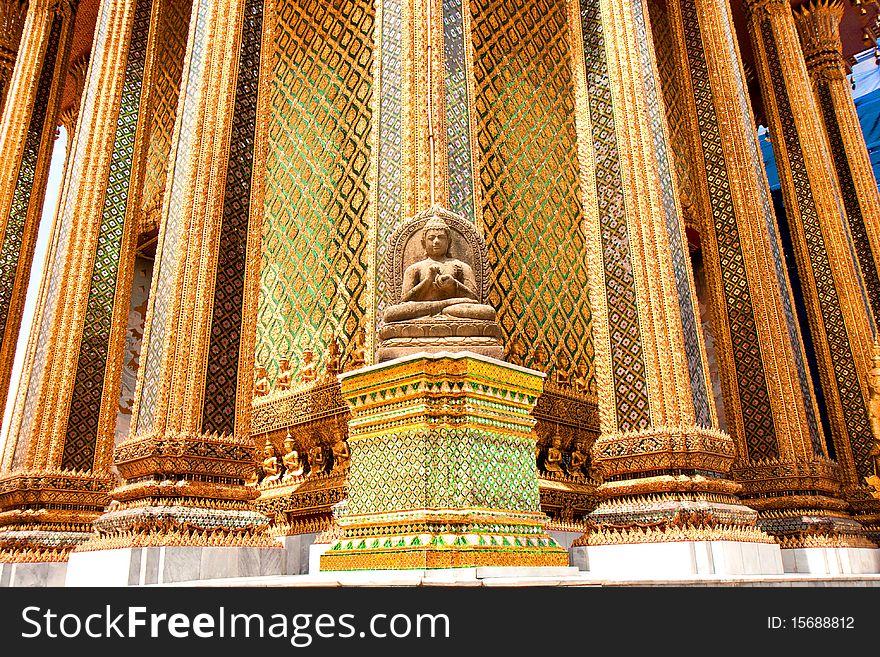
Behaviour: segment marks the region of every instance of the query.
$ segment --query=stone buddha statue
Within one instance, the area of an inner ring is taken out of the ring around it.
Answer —
[[[385,309],[380,333],[379,362],[422,351],[471,351],[496,358],[502,358],[501,330],[496,320],[496,311],[485,302],[488,273],[484,245],[474,226],[469,222],[439,207],[435,206],[411,219],[392,237],[391,278],[389,286],[395,295],[394,303]],[[459,258],[452,255],[453,245],[459,251],[468,251]],[[416,247],[421,244],[421,255]]]

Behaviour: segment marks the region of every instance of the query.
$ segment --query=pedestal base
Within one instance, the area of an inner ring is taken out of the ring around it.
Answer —
[[[813,548],[794,548],[781,550],[785,573],[846,575],[853,574],[871,574],[880,573],[880,549],[875,548],[821,547]]]
[[[68,566],[67,562],[37,562],[33,563],[0,563],[0,587],[59,587],[65,585],[65,576]]]
[[[195,580],[281,575],[285,574],[287,552],[282,548],[239,547],[165,546],[161,547],[128,548],[75,552],[70,555],[64,585],[85,587],[104,586],[116,587],[174,583]]]
[[[568,566],[568,553],[545,532],[549,519],[541,512],[535,457],[534,419],[530,414],[542,389],[543,374],[470,352],[424,354],[423,353],[349,372],[340,377],[342,395],[350,405],[349,438],[351,453],[348,499],[334,508],[341,535],[319,559],[322,572],[392,569],[413,570],[502,566],[543,567]]]
[[[572,547],[572,562],[585,565],[591,577],[615,579],[644,578],[672,578],[696,575],[783,575],[783,563],[780,548],[777,544],[731,541],[677,541],[652,543]]]

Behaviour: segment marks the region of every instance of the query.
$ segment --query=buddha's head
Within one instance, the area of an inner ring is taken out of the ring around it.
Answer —
[[[450,228],[446,222],[440,217],[433,217],[426,222],[422,230],[422,242],[426,255],[430,257],[442,257],[447,255],[449,249],[451,238]]]

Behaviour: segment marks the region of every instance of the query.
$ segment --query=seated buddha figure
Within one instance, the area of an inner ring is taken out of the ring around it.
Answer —
[[[479,303],[476,288],[476,279],[473,269],[469,264],[448,255],[451,240],[450,227],[441,217],[433,217],[423,226],[421,243],[425,251],[425,258],[410,265],[404,271],[400,303],[385,309],[384,320],[387,324],[443,314],[459,318],[494,321],[496,316],[495,310],[490,306]]]
[[[386,273],[394,302],[384,310],[379,331],[378,362],[422,352],[467,351],[499,359],[503,358],[502,332],[493,307],[485,303],[488,292],[488,268],[485,244],[472,223],[438,206],[433,206],[408,221],[392,235],[390,247],[391,255]],[[450,249],[464,253],[464,260],[454,256]]]

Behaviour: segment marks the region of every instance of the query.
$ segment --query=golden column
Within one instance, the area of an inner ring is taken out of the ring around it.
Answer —
[[[759,525],[792,548],[808,533],[814,542],[820,534],[833,544],[840,544],[842,534],[857,545],[864,543],[863,528],[846,514],[847,504],[841,498],[838,467],[828,458],[806,362],[773,211],[728,6],[724,0],[672,0],[652,18],[654,29],[670,29],[675,80],[663,82],[677,85],[689,159],[712,308],[714,336],[719,353],[727,426],[739,449],[733,477],[744,486],[740,498],[759,511]]]
[[[90,535],[92,521],[103,511],[116,478],[111,473],[113,441],[120,389],[121,365],[129,305],[140,190],[150,124],[149,107],[151,55],[156,47],[157,35],[150,30],[156,14],[171,0],[106,0],[101,4],[91,66],[86,85],[83,108],[71,153],[59,218],[52,239],[50,267],[41,297],[41,317],[31,363],[4,457],[4,467],[12,468],[0,482],[0,558],[7,561],[65,561],[71,549]]]
[[[480,225],[480,203],[476,164],[473,108],[474,88],[469,4],[460,0],[380,0],[377,4],[375,92],[373,112],[375,183],[372,187],[370,213],[372,248],[367,294],[371,301],[368,311],[368,326],[376,328],[390,294],[385,285],[384,272],[387,244],[392,232],[408,218],[433,205],[440,205]],[[373,354],[375,330],[367,330],[368,352]]]
[[[0,5],[0,110],[2,110],[10,84],[26,17],[28,4],[26,0],[1,0]]]
[[[67,70],[67,62],[73,29],[76,0],[33,0],[29,5],[18,54],[0,122],[0,159],[5,165],[0,175],[0,416],[4,409],[19,331],[55,136],[60,103]]]
[[[116,504],[94,524],[98,535],[82,549],[142,546],[278,546],[265,537],[266,518],[252,509],[257,490],[244,484],[254,471],[255,452],[250,433],[256,308],[264,192],[266,92],[271,79],[268,67],[273,10],[261,0],[194,0],[192,9],[187,61],[184,67],[168,190],[163,203],[163,215],[130,436],[115,448],[114,462],[125,482],[111,493]]]
[[[795,21],[803,49],[806,65],[812,81],[817,104],[828,136],[831,156],[836,171],[844,208],[857,257],[876,323],[880,317],[880,195],[846,74],[839,28],[845,10],[840,0],[813,0],[807,4],[801,5],[795,13]]]
[[[642,0],[582,0],[572,19],[577,37],[575,73],[578,84],[578,121],[579,147],[586,226],[596,247],[589,250],[591,307],[593,311],[601,434],[592,449],[593,461],[605,479],[598,491],[601,501],[591,517],[598,526],[578,541],[589,546],[695,540],[727,540],[771,544],[772,539],[755,527],[757,513],[741,504],[736,496],[741,487],[728,478],[737,451],[732,437],[719,430],[707,383],[708,377],[683,229],[673,185],[653,47]]]
[[[869,398],[868,375],[876,330],[852,242],[831,155],[797,33],[791,7],[787,0],[749,0],[746,4],[749,30],[754,48],[760,85],[782,186],[786,220],[790,230],[836,454],[846,498],[873,539],[880,538],[880,510],[863,480],[874,472],[870,451],[873,444],[867,404]]]
[[[70,63],[68,75],[74,86],[74,96],[73,100],[68,107],[62,108],[58,118],[59,125],[64,128],[67,135],[67,151],[69,156],[74,139],[75,130],[89,65],[89,55],[87,54]]]

